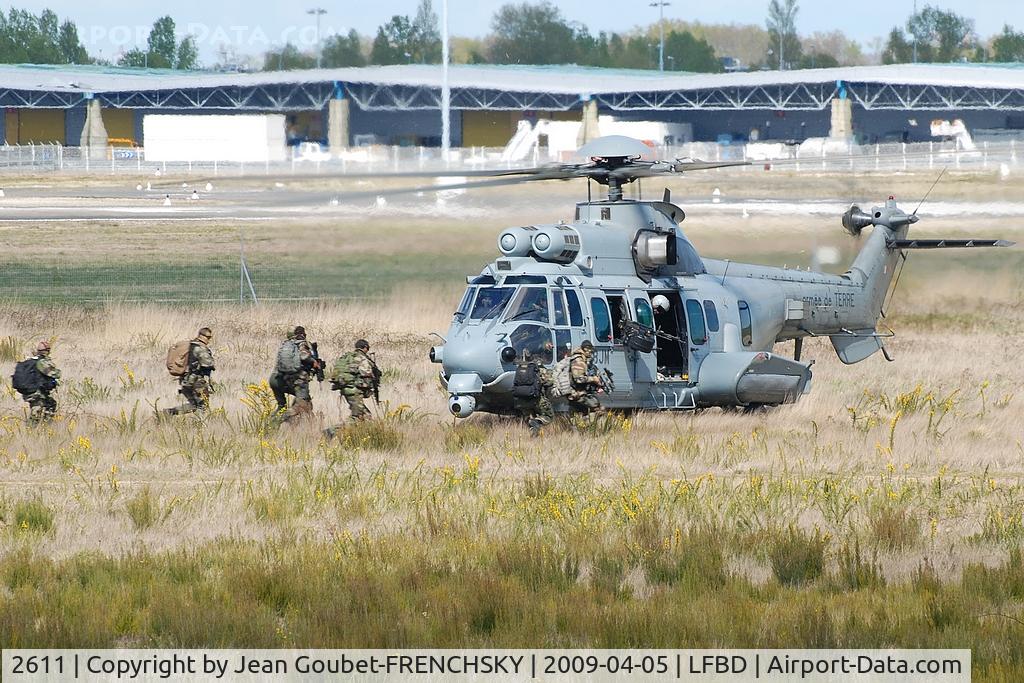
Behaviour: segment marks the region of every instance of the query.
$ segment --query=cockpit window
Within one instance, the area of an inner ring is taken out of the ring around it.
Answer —
[[[518,284],[546,284],[547,279],[543,276],[520,275],[516,276],[510,275],[504,279],[503,284],[507,285]]]
[[[549,319],[547,289],[540,287],[525,287],[520,289],[519,293],[510,309],[510,313],[505,321],[533,321],[547,323]]]
[[[524,350],[529,351],[532,360],[538,360],[544,364],[550,364],[553,360],[554,348],[552,342],[551,332],[546,328],[538,325],[520,325],[509,337],[510,344],[515,351],[517,360],[522,358]]]
[[[456,311],[456,315],[465,316],[468,312],[477,288],[473,287],[468,287]]]
[[[478,285],[493,285],[497,283],[494,277],[488,274],[484,274],[475,277],[471,279],[471,284]]]
[[[515,287],[481,287],[470,315],[470,319],[477,320],[484,320],[491,319],[499,315],[506,306],[515,291]]]
[[[645,327],[652,328],[654,327],[654,320],[653,311],[649,302],[646,298],[641,298],[637,297],[634,302],[636,310],[637,322]]]

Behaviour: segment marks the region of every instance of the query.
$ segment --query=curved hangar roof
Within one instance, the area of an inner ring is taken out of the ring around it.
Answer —
[[[602,108],[617,110],[697,109],[714,110],[769,109],[823,110],[835,96],[846,96],[867,109],[987,109],[1024,110],[1024,65],[917,64],[804,70],[703,74],[575,67],[452,65],[449,74],[454,109],[577,109],[582,99],[595,98]],[[251,110],[317,109],[342,92],[366,110],[438,109],[442,75],[439,65],[412,65],[252,73],[183,72],[102,67],[0,66],[0,106],[71,107],[94,95],[110,107]]]

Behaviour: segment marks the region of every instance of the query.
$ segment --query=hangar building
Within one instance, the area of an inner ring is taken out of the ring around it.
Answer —
[[[934,118],[963,118],[969,130],[1024,135],[1024,65],[930,65],[919,64],[717,74],[616,70],[576,67],[453,65],[450,69],[453,146],[503,146],[515,132],[517,122],[525,118],[579,119],[609,113],[620,119],[691,123],[695,140],[747,139],[755,130],[759,140],[800,140],[810,137],[855,135],[860,142],[930,140],[928,122]],[[143,145],[142,118],[147,113],[285,113],[289,139],[325,140],[335,147],[372,142],[403,145],[440,145],[440,66],[418,65],[249,73],[181,72],[103,67],[0,65],[0,103],[5,109],[0,130],[8,144],[56,142],[72,146],[100,143],[89,139],[98,119],[111,145]]]

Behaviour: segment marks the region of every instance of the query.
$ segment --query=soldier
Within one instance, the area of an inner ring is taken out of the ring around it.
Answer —
[[[185,397],[186,402],[176,407],[166,409],[162,412],[166,415],[175,415],[191,413],[196,411],[205,412],[209,407],[209,395],[211,391],[211,375],[215,368],[213,356],[208,344],[212,339],[212,330],[208,327],[203,327],[198,331],[197,335],[189,344],[187,371],[179,378],[180,387],[178,392]]]
[[[30,407],[30,423],[35,425],[51,420],[57,411],[57,403],[51,394],[57,387],[61,373],[50,357],[51,345],[46,341],[41,341],[37,345],[33,356],[18,364],[12,377],[12,384],[21,394]]]
[[[350,409],[351,421],[356,422],[368,419],[372,416],[362,400],[374,394],[375,390],[378,386],[380,372],[373,360],[369,355],[369,343],[361,338],[355,344],[355,350],[343,355],[336,360],[331,373],[332,388],[341,391]],[[325,434],[329,439],[344,426],[340,424],[325,430]]]
[[[541,429],[551,423],[554,418],[554,414],[550,399],[550,393],[553,383],[550,371],[541,364],[532,360],[528,350],[524,350],[522,361],[518,366],[514,377],[513,394],[515,409],[523,416],[527,418],[531,436],[535,437],[539,435]]]
[[[278,352],[274,371],[269,379],[269,384],[275,396],[279,410],[283,412],[281,418],[283,422],[312,413],[312,403],[308,385],[320,367],[320,363],[306,337],[306,332],[303,326],[297,326],[281,346]],[[287,398],[289,394],[295,397],[291,407],[287,407]]]
[[[578,349],[571,354],[570,358],[569,367],[571,390],[567,398],[571,409],[575,412],[582,412],[586,414],[593,412],[599,414],[604,412],[604,408],[600,404],[596,396],[603,388],[604,384],[601,378],[593,372],[593,344],[588,340],[584,340]]]

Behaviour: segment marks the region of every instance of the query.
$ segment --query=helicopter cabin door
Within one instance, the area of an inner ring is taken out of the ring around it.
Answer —
[[[621,332],[623,321],[630,320],[625,292],[620,290],[611,292],[589,291],[588,295],[593,323],[594,334],[591,340],[595,349],[594,363],[599,371],[607,370],[612,373],[616,384],[615,394],[620,395],[627,391],[631,383],[627,379],[632,377],[631,363],[627,362],[627,350],[623,343]]]
[[[654,347],[647,351],[634,348],[627,353],[631,358],[633,382],[638,383],[655,383],[657,379],[657,356],[656,349],[657,339],[652,337]],[[632,308],[633,318],[638,325],[651,331],[655,330],[654,313],[648,294],[642,290],[628,292],[629,303]]]
[[[699,300],[692,298],[687,298],[684,303],[687,323],[689,354],[688,374],[690,383],[696,382],[699,375],[699,369],[702,362],[709,352],[709,335],[703,307]]]

